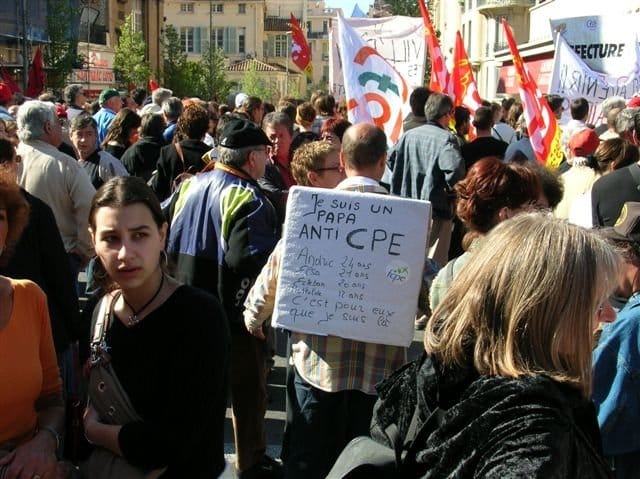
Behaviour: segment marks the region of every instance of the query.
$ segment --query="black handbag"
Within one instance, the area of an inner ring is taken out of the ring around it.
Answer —
[[[418,428],[419,412],[416,406],[405,439],[401,439],[398,426],[391,423],[384,431],[392,448],[382,444],[367,436],[360,436],[349,442],[338,458],[326,479],[382,479],[408,478],[416,476],[415,469],[417,464],[415,459],[419,449],[427,436],[439,428],[442,424],[446,411],[439,407],[434,408],[425,422]],[[421,362],[425,360],[423,355]]]

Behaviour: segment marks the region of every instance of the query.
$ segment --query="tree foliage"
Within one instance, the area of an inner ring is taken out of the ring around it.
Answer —
[[[44,51],[44,63],[47,70],[47,86],[54,90],[60,90],[64,87],[76,61],[77,40],[72,33],[72,26],[75,18],[80,14],[80,9],[72,6],[68,0],[47,0],[47,18],[46,29],[49,41]]]
[[[114,69],[119,78],[128,85],[132,83],[138,86],[142,86],[146,84],[151,75],[151,69],[146,58],[146,50],[147,48],[143,33],[134,29],[132,14],[129,14],[121,28],[121,33],[118,44],[115,49],[114,62]]]
[[[417,0],[387,0],[386,3],[388,5],[390,13],[393,15],[416,16],[420,16],[420,12]],[[433,2],[424,2],[429,4],[428,9]]]
[[[187,55],[184,50],[179,34],[173,25],[167,25],[165,29],[165,33],[163,41],[163,55],[164,59],[163,78],[163,86],[172,90],[176,96],[183,96],[187,91],[184,75],[187,64]]]
[[[251,62],[249,68],[245,74],[241,84],[241,91],[250,96],[255,96],[265,100],[270,100],[279,95],[274,95],[274,93],[270,87],[263,78],[261,78],[257,70],[255,62]]]
[[[227,81],[224,71],[225,67],[225,58],[222,50],[214,46],[208,45],[202,54],[202,58],[200,62],[205,70],[205,86],[204,90],[206,94],[200,97],[209,100],[214,99],[218,101],[225,99],[229,93],[232,87],[231,83]]]

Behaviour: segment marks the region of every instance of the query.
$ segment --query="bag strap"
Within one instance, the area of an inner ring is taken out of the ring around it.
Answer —
[[[91,345],[91,364],[97,364],[101,359],[101,353],[106,351],[107,349],[105,341],[106,334],[109,328],[111,312],[112,306],[117,298],[113,298],[108,292],[101,299],[94,309],[92,318],[93,330]]]
[[[503,138],[495,127],[496,126],[492,127],[492,131],[498,136],[499,140],[504,141],[504,139]]]
[[[640,190],[640,165],[636,163],[632,165],[628,168],[628,169],[636,184],[638,190]]]
[[[183,169],[183,172],[186,172],[186,165],[184,159],[184,157],[181,145],[177,142],[173,144],[175,148],[182,165]]]

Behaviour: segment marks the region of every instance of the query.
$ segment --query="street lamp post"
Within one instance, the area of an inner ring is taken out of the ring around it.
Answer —
[[[27,20],[28,0],[22,0],[22,53],[23,73],[22,77],[23,91],[26,91],[28,82],[28,76],[29,60],[27,42]]]
[[[291,31],[287,31],[286,34],[287,41],[286,43],[287,47],[286,66],[286,74],[284,97],[288,96],[289,86],[289,61],[291,49],[292,45],[291,46],[291,41],[289,41],[289,36],[291,35]]]
[[[91,6],[83,5],[81,12],[80,24],[83,25],[86,21],[87,29],[87,56],[86,60],[87,70],[87,91],[91,90],[90,89],[90,64],[91,66],[90,58],[90,54],[91,32],[92,26],[95,22],[100,14],[99,10]]]
[[[213,0],[209,0],[209,46],[208,51],[209,59],[208,57],[209,69],[209,89],[213,88],[212,87],[213,79],[213,60],[214,56],[213,33],[213,11],[212,13],[213,5]],[[211,98],[210,99],[214,97],[210,94]],[[211,89],[210,91],[213,93]]]

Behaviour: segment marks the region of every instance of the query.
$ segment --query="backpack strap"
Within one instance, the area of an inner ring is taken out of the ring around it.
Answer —
[[[187,170],[182,149],[182,148],[179,142],[177,142],[173,144],[175,148],[178,156],[181,162],[183,170],[183,172],[186,172]]]

